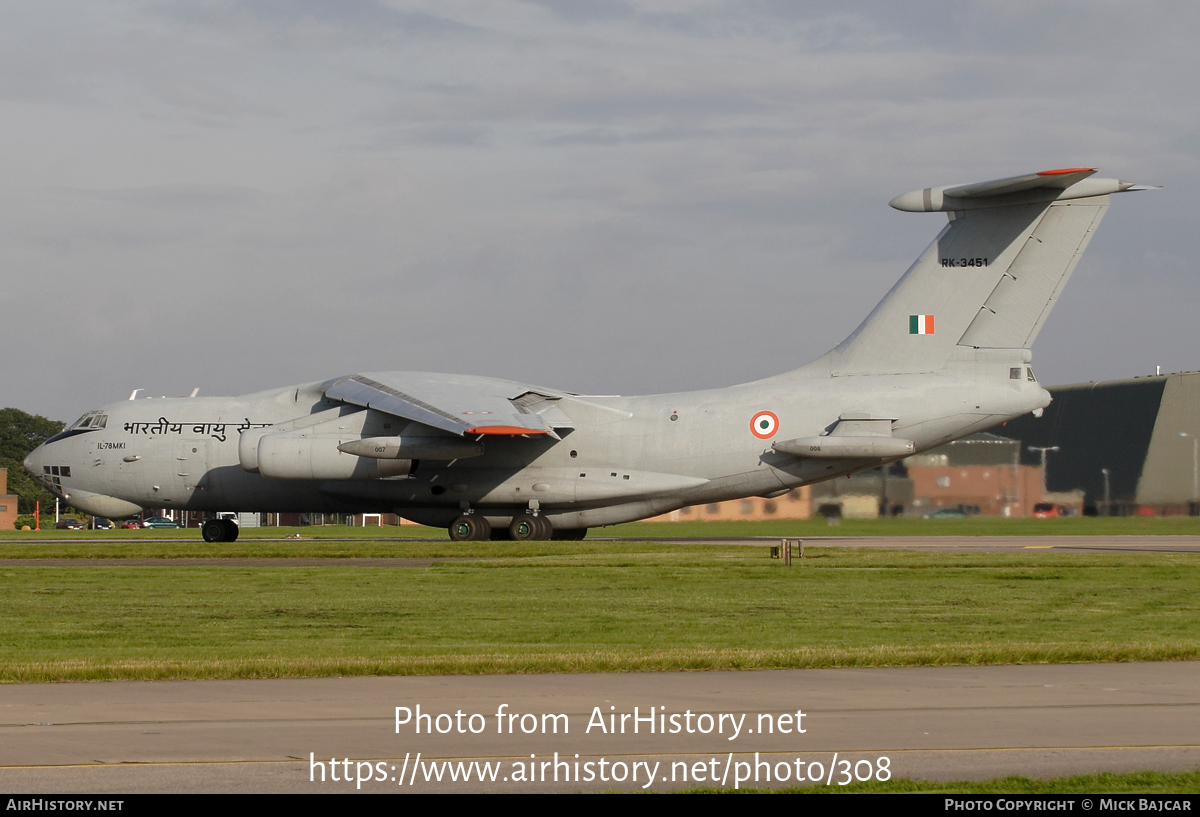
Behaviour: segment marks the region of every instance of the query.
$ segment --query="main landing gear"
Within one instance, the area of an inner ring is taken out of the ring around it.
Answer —
[[[222,519],[213,518],[205,520],[201,528],[202,535],[206,543],[233,542],[238,538],[239,528],[235,522],[229,519]]]
[[[492,531],[490,523],[483,517],[470,514],[463,514],[453,520],[448,529],[451,540],[456,541],[484,541],[490,539]]]
[[[518,541],[539,540],[550,540],[553,535],[553,527],[547,518],[540,516],[524,514],[514,518],[509,527],[509,534],[512,540]]]
[[[486,519],[476,514],[462,514],[454,519],[448,528],[450,538],[454,541],[480,541],[506,539],[518,541],[547,540],[583,540],[587,532],[587,528],[569,529],[554,529],[547,517],[522,514],[514,518],[507,528],[493,529]]]

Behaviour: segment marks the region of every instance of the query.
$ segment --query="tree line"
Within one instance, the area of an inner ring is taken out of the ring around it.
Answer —
[[[64,422],[37,415],[32,415],[15,408],[0,409],[0,468],[7,468],[8,484],[8,493],[18,495],[18,514],[34,514],[35,504],[40,501],[43,512],[53,508],[54,496],[33,479],[24,469],[23,462],[26,456],[45,440],[64,429]]]

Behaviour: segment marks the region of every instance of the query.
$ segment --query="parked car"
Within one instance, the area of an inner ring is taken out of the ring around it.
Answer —
[[[84,523],[77,519],[68,517],[63,517],[55,525],[56,529],[65,530],[81,530],[85,528]]]
[[[114,528],[113,524],[109,519],[98,517],[92,517],[88,527],[94,530],[110,530]]]
[[[1036,503],[1033,508],[1033,518],[1054,518],[1063,515],[1063,509],[1052,503]]]
[[[146,528],[176,528],[180,525],[175,521],[165,517],[159,516],[153,516],[145,519],[141,522],[141,527]]]
[[[140,520],[136,519],[129,519],[122,523],[120,527],[123,529],[141,529],[141,524]]]

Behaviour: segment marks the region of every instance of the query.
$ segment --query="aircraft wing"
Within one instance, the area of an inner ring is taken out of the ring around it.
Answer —
[[[573,428],[574,422],[555,404],[568,394],[513,382],[482,377],[403,372],[358,374],[330,381],[322,386],[326,397],[346,403],[372,409],[462,436],[495,435],[556,435],[555,428]]]

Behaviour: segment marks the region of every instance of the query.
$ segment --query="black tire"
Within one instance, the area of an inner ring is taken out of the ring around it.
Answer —
[[[576,529],[567,529],[555,530],[551,539],[558,540],[579,541],[585,539],[588,529],[586,528],[580,528]]]
[[[509,533],[512,540],[517,541],[528,541],[538,539],[540,530],[537,519],[531,515],[523,514],[514,518],[509,526]]]
[[[490,538],[491,526],[485,518],[473,515],[464,514],[455,518],[448,528],[451,540],[456,541],[484,541]]]
[[[477,529],[474,518],[465,514],[457,517],[451,522],[448,528],[449,536],[452,541],[466,541],[474,539]]]
[[[224,537],[222,541],[227,542],[233,542],[237,540],[240,530],[238,525],[233,521],[229,519],[222,519],[220,520],[225,532]]]
[[[538,533],[535,539],[542,540],[551,540],[553,537],[553,527],[548,518],[543,516],[539,516],[534,518],[538,528]]]
[[[207,543],[216,543],[226,541],[226,526],[223,524],[224,520],[212,519],[207,519],[202,525],[201,531],[203,539]]]

